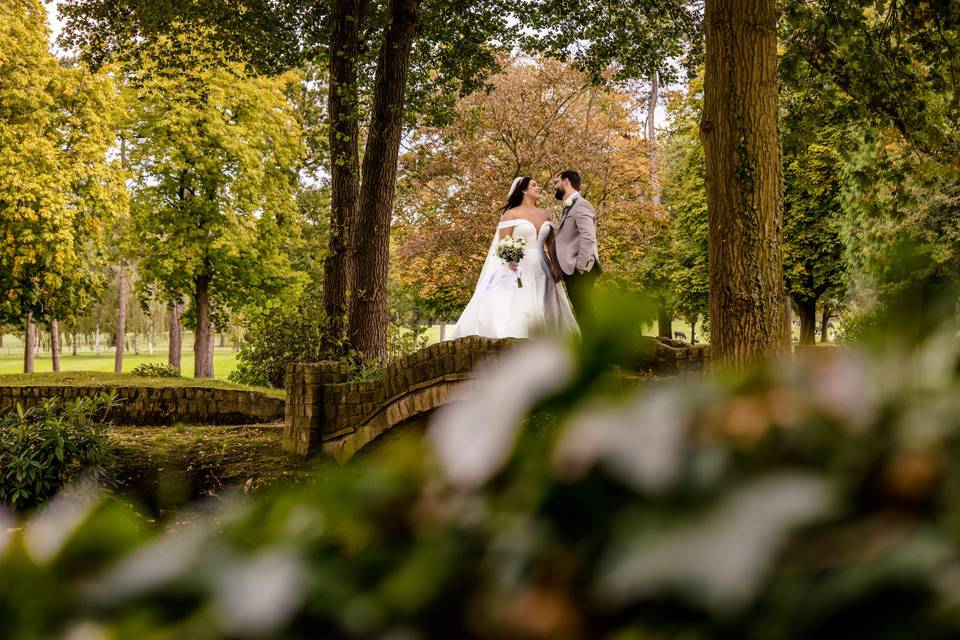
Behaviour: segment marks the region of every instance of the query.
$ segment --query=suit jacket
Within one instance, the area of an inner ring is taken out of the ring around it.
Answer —
[[[561,217],[556,234],[555,243],[555,252],[560,269],[567,275],[572,275],[576,272],[588,272],[600,263],[597,245],[596,222],[596,213],[593,206],[582,196],[578,196],[572,206]]]

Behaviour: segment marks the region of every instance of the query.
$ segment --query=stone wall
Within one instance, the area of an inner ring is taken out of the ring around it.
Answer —
[[[496,340],[473,336],[432,345],[387,367],[378,380],[349,383],[346,366],[333,361],[288,366],[286,377],[287,400],[283,444],[285,449],[304,456],[318,452],[342,461],[392,427],[429,412],[446,403],[455,391],[459,392],[472,383],[474,366],[514,344],[517,340]],[[637,369],[667,375],[702,369],[709,352],[706,348],[651,340],[636,352]]]
[[[118,424],[141,425],[158,425],[178,423],[197,424],[245,424],[277,421],[283,418],[285,401],[256,391],[195,387],[165,387],[105,386],[0,386],[0,409],[13,409],[18,403],[25,407],[35,406],[45,398],[60,398],[71,400],[81,396],[90,396],[102,391],[115,390],[119,405],[111,412],[111,420]]]

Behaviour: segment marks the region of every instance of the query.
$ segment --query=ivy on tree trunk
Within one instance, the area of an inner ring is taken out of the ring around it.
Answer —
[[[349,294],[352,285],[354,256],[352,227],[356,219],[359,196],[359,138],[357,68],[361,30],[367,7],[367,0],[333,0],[331,8],[329,92],[328,97],[331,191],[329,250],[324,267],[324,309],[330,323],[325,338],[329,346],[337,345],[345,330],[344,322],[349,316]]]
[[[375,77],[372,113],[362,167],[362,182],[356,229],[356,255],[354,284],[349,327],[351,347],[370,359],[380,360],[386,355],[387,279],[389,255],[389,233],[396,185],[397,165],[403,120],[406,88],[411,48],[420,12],[420,0],[389,0],[389,25],[379,55]]]
[[[706,60],[703,115],[701,133],[706,161],[709,243],[711,345],[715,361],[721,366],[739,369],[784,349],[784,296],[782,266],[780,193],[782,180],[777,122],[777,0],[706,0]]]

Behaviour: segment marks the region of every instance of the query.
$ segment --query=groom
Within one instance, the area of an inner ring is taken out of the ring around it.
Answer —
[[[555,197],[563,202],[563,208],[556,235],[555,247],[556,261],[563,273],[553,275],[558,281],[561,276],[565,281],[574,312],[582,326],[584,320],[592,323],[592,309],[590,305],[590,298],[596,278],[602,272],[597,248],[596,215],[594,208],[579,192],[581,185],[581,176],[576,170],[565,170],[554,181]]]

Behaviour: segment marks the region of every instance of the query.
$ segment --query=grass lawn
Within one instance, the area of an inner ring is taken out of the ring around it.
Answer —
[[[68,349],[61,354],[61,371],[114,372],[114,349],[105,347],[99,356],[85,349],[81,349],[76,356],[71,355]],[[12,336],[4,336],[4,346],[0,353],[0,374],[23,373],[23,356],[22,345],[16,343]],[[225,379],[236,367],[236,352],[230,347],[219,347],[214,349],[214,372],[217,378]],[[125,372],[131,371],[140,363],[167,363],[167,350],[155,350],[151,357],[144,348],[138,356],[129,350],[124,356],[123,368]],[[181,371],[187,376],[192,376],[194,361],[192,343],[185,342],[185,347],[182,352]],[[35,372],[49,372],[53,370],[50,352],[42,352],[37,354],[35,361]]]

